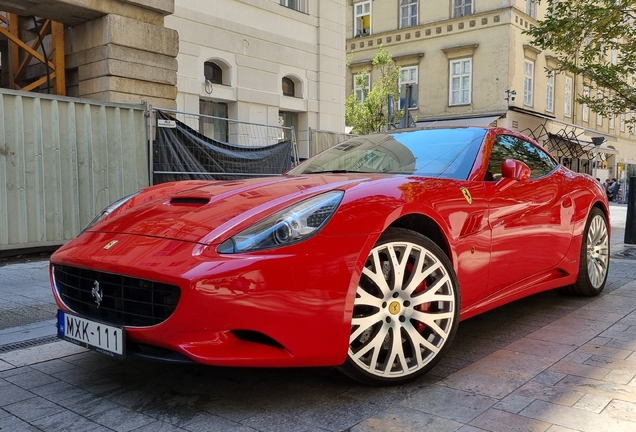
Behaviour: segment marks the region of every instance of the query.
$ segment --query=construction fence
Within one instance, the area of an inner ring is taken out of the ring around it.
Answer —
[[[122,104],[4,89],[0,89],[0,256],[22,249],[58,246],[73,238],[107,205],[148,185],[148,155],[145,105]]]
[[[58,246],[73,238],[106,206],[153,183],[194,178],[211,179],[234,179],[261,176],[279,175],[298,163],[296,139],[293,128],[242,122],[216,117],[150,108],[144,104],[124,104],[0,89],[0,256],[16,254],[23,250]]]
[[[310,141],[309,145],[310,153],[310,157],[344,141],[357,135],[319,130],[309,128],[309,137]]]
[[[149,117],[152,141],[152,184],[181,180],[204,179],[229,180],[244,178],[280,175],[298,163],[297,143],[293,128],[246,122],[200,114],[152,108]]]

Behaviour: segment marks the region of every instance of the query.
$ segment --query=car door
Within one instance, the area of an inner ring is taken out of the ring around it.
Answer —
[[[531,143],[516,136],[501,134],[495,138],[489,161],[489,173],[486,177],[485,186],[490,206],[489,221],[492,235],[491,248],[491,268],[488,285],[489,295],[525,279],[541,273],[557,265],[567,253],[571,239],[572,228],[570,223],[573,201],[565,188],[566,180],[564,170],[557,169],[558,165],[545,151]],[[530,166],[530,179],[509,183],[507,188],[502,188],[500,183],[502,163],[507,159],[516,159]]]

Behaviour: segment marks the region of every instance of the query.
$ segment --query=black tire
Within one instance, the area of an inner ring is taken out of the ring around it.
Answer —
[[[390,228],[383,233],[370,253],[358,286],[354,306],[349,349],[347,360],[339,369],[352,378],[365,384],[380,386],[403,384],[414,380],[426,373],[440,360],[455,335],[459,321],[460,297],[459,284],[450,260],[434,242],[419,233],[399,228]],[[399,341],[394,336],[398,331],[400,335]]]
[[[610,255],[610,250],[607,217],[599,208],[593,207],[588,217],[583,235],[581,247],[580,258],[579,272],[577,280],[573,285],[558,289],[561,293],[584,296],[597,296],[602,292],[605,286],[609,269]]]

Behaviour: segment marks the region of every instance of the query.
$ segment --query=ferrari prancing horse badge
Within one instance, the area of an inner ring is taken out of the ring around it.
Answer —
[[[460,190],[469,204],[470,205],[472,205],[472,197],[468,189],[464,187],[463,186]]]

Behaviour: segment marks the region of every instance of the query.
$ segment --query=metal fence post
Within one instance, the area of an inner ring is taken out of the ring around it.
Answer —
[[[149,180],[149,184],[150,186],[154,185],[154,154],[153,141],[154,143],[153,134],[153,114],[152,116],[153,109],[152,105],[149,104],[144,101],[145,107],[145,116],[147,121],[147,125],[148,151],[148,158]]]
[[[636,194],[633,192],[636,191],[636,176],[631,176],[633,177],[629,177],[629,187],[627,195],[627,203],[628,205],[627,210],[625,231],[624,242],[626,244],[636,244]]]

